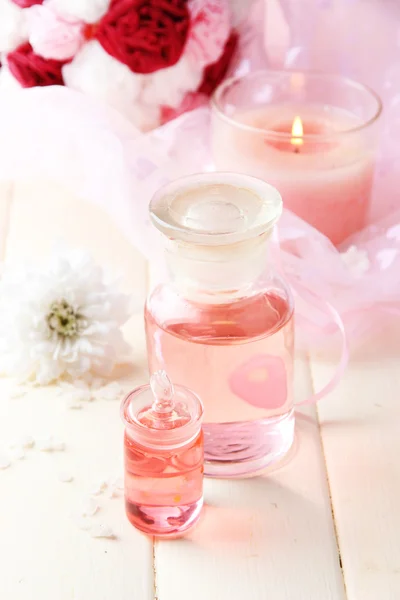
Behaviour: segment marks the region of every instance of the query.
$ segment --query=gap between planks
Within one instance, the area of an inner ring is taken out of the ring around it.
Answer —
[[[152,600],[159,600],[158,590],[157,579],[157,572],[156,565],[157,561],[156,556],[156,551],[157,541],[155,537],[153,536],[152,541],[152,545],[153,577],[153,589],[154,599]]]
[[[345,598],[348,599],[346,580],[341,554],[340,541],[336,520],[335,511],[333,502],[327,462],[326,457],[325,450],[321,428],[320,417],[318,407],[318,403],[315,404],[316,410],[316,420],[318,427],[320,441],[321,453],[323,460],[330,505],[334,532],[337,548],[339,564],[342,576]],[[307,354],[307,363],[309,371],[310,381],[313,395],[316,393],[316,388],[314,380],[313,373],[311,366],[311,358],[309,354]]]

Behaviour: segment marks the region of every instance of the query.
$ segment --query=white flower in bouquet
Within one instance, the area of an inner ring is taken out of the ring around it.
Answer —
[[[178,106],[183,102],[184,98],[187,93],[196,91],[202,80],[202,68],[198,68],[187,56],[183,55],[180,59],[177,64],[171,67],[157,71],[152,76],[145,79],[144,85],[145,85],[141,98],[144,106],[156,106],[165,105]]]
[[[133,73],[123,64],[119,62],[106,52],[97,41],[93,40],[85,45],[79,52],[71,63],[67,63],[63,68],[63,77],[67,86],[101,100],[105,103],[126,115],[134,125],[144,130],[154,127],[158,121],[159,115],[158,107],[145,107],[140,105],[139,98],[142,88],[142,81],[143,77],[139,74]]]
[[[7,266],[0,283],[0,369],[5,374],[14,376],[23,381],[31,381],[43,385],[56,381],[62,377],[73,378],[81,377],[90,372],[94,373],[109,374],[117,359],[123,358],[129,350],[120,330],[121,325],[128,319],[128,297],[118,292],[114,283],[107,280],[103,269],[95,264],[90,256],[83,252],[62,250],[55,253],[44,267],[30,267],[17,269]]]
[[[26,39],[27,33],[26,23],[24,11],[10,0],[0,0],[0,52],[7,52],[14,49],[15,47]]]

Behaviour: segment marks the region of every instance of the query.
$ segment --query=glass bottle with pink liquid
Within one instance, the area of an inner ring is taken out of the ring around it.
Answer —
[[[195,394],[185,387],[173,385],[164,371],[158,371],[151,376],[150,385],[142,386],[132,391],[122,403],[121,414],[125,427],[124,446],[125,468],[125,505],[128,518],[135,527],[148,534],[160,537],[177,537],[183,534],[196,523],[200,515],[203,503],[203,435],[201,428],[203,409],[201,402]]]
[[[173,379],[193,390],[202,400],[204,408],[205,475],[219,477],[234,477],[255,473],[283,457],[292,445],[294,434],[293,388],[293,347],[294,343],[293,300],[287,285],[275,271],[270,248],[271,233],[282,212],[282,200],[277,190],[263,181],[250,176],[232,173],[206,173],[192,176],[169,183],[155,194],[150,205],[151,221],[164,236],[168,280],[160,284],[150,293],[145,310],[146,337],[150,372],[164,368]]]

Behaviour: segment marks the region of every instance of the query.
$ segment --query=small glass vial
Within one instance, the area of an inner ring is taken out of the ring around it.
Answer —
[[[203,435],[201,429],[203,409],[201,401],[193,392],[182,386],[173,386],[165,371],[158,371],[151,376],[150,385],[144,385],[132,391],[124,400],[121,407],[121,414],[125,427],[124,445],[125,467],[125,505],[128,518],[135,527],[148,534],[160,537],[179,537],[196,523],[200,515],[203,503]]]
[[[277,271],[270,243],[273,228],[282,213],[282,200],[277,190],[263,181],[246,175],[216,172],[195,175],[172,182],[157,192],[150,205],[150,216],[153,223],[164,235],[165,255],[169,278],[156,286],[149,295],[145,310],[145,322],[150,373],[164,368],[172,378],[197,393],[204,405],[205,476],[238,477],[257,472],[282,458],[292,445],[294,434],[293,385],[293,351],[294,341],[293,300],[287,285]]]

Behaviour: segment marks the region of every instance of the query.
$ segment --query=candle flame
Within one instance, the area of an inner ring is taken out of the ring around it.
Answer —
[[[298,116],[296,116],[293,121],[291,136],[292,134],[291,143],[291,144],[297,148],[303,145],[304,140],[303,139],[303,126],[301,118]]]

